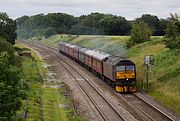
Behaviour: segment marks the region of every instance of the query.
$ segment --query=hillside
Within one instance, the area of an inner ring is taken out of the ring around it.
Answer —
[[[154,55],[155,62],[153,67],[150,70],[150,74],[149,87],[150,89],[149,94],[164,105],[170,108],[175,111],[175,112],[180,113],[180,80],[180,74],[179,76],[180,70],[180,58],[179,51],[177,50],[170,50],[166,48],[162,41],[162,37],[152,37],[152,41],[143,43],[135,46],[130,49],[127,50],[124,48],[126,40],[130,37],[126,36],[95,36],[87,35],[77,36],[59,35],[55,35],[47,39],[41,40],[39,40],[43,43],[47,45],[51,45],[57,47],[58,42],[61,41],[67,41],[80,45],[109,53],[114,55],[125,56],[127,57],[136,63],[137,69],[137,85],[140,90],[142,87],[142,83],[145,78],[145,74],[144,57],[146,55]],[[144,85],[145,85],[145,81],[144,81]]]

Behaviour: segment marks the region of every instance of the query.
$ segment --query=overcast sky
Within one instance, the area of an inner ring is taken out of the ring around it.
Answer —
[[[160,18],[165,18],[169,17],[169,13],[176,13],[180,14],[180,0],[0,0],[0,12],[6,12],[10,17],[14,19],[18,17],[20,17],[24,15],[28,15],[29,16],[41,13],[47,14],[48,13],[57,12],[61,12],[70,14],[75,16],[79,16],[85,14],[89,14],[93,12],[99,12],[109,14],[113,14],[121,16],[126,17],[126,19],[131,20],[135,18],[139,17],[143,14],[149,14],[156,15]]]

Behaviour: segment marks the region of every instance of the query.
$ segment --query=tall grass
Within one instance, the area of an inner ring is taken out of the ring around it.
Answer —
[[[179,77],[180,69],[180,59],[179,50],[170,50],[166,48],[164,44],[162,44],[162,42],[158,40],[159,41],[154,41],[141,44],[138,45],[130,49],[129,48],[128,54],[129,58],[135,62],[137,67],[137,84],[140,89],[143,81],[145,86],[145,66],[143,60],[145,55],[154,55],[154,60],[155,58],[154,64],[151,69],[149,73],[150,73],[149,82],[149,88],[150,94],[164,105],[170,108],[175,111],[175,112],[180,113],[180,105],[179,100],[180,102],[180,95],[179,97],[180,91],[180,79],[179,81],[180,75]]]

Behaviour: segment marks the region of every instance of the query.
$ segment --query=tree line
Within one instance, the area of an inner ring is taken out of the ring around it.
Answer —
[[[103,35],[130,35],[133,23],[141,21],[143,21],[148,24],[152,32],[152,35],[157,36],[163,36],[165,33],[169,19],[160,19],[156,16],[148,14],[145,14],[141,16],[141,17],[131,21],[128,20],[124,17],[110,14],[96,13],[92,13],[88,15],[82,15],[78,17],[75,17],[71,15],[63,13],[50,13],[46,15],[40,14],[32,16],[23,16],[19,18],[16,19],[17,27],[17,31],[18,37],[25,38],[33,37],[34,36],[38,37],[38,36],[42,37],[42,36],[46,38],[52,35],[59,34],[77,34],[75,35],[89,34],[96,35],[94,34]]]

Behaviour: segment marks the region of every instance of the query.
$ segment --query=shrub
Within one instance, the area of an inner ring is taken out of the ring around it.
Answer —
[[[2,39],[0,39],[0,53],[3,52],[7,52],[9,56],[9,62],[12,63],[13,63],[14,57],[14,50],[12,44]]]
[[[176,18],[172,18],[169,24],[168,25],[166,32],[166,35],[164,40],[165,42],[166,47],[170,48],[171,49],[180,49],[180,21]]]
[[[20,70],[15,66],[9,65],[8,59],[8,55],[7,52],[4,52],[0,53],[0,120],[3,121],[7,121],[11,120],[12,116],[15,116],[16,112],[20,109],[21,103],[21,99],[26,97],[25,96],[24,84],[23,80],[20,80]]]
[[[131,37],[127,42],[126,44],[128,48],[129,48],[139,43],[143,43],[143,42],[151,40],[151,30],[149,26],[147,26],[149,25],[143,22],[137,22],[139,23],[134,23],[132,27],[131,33]]]

